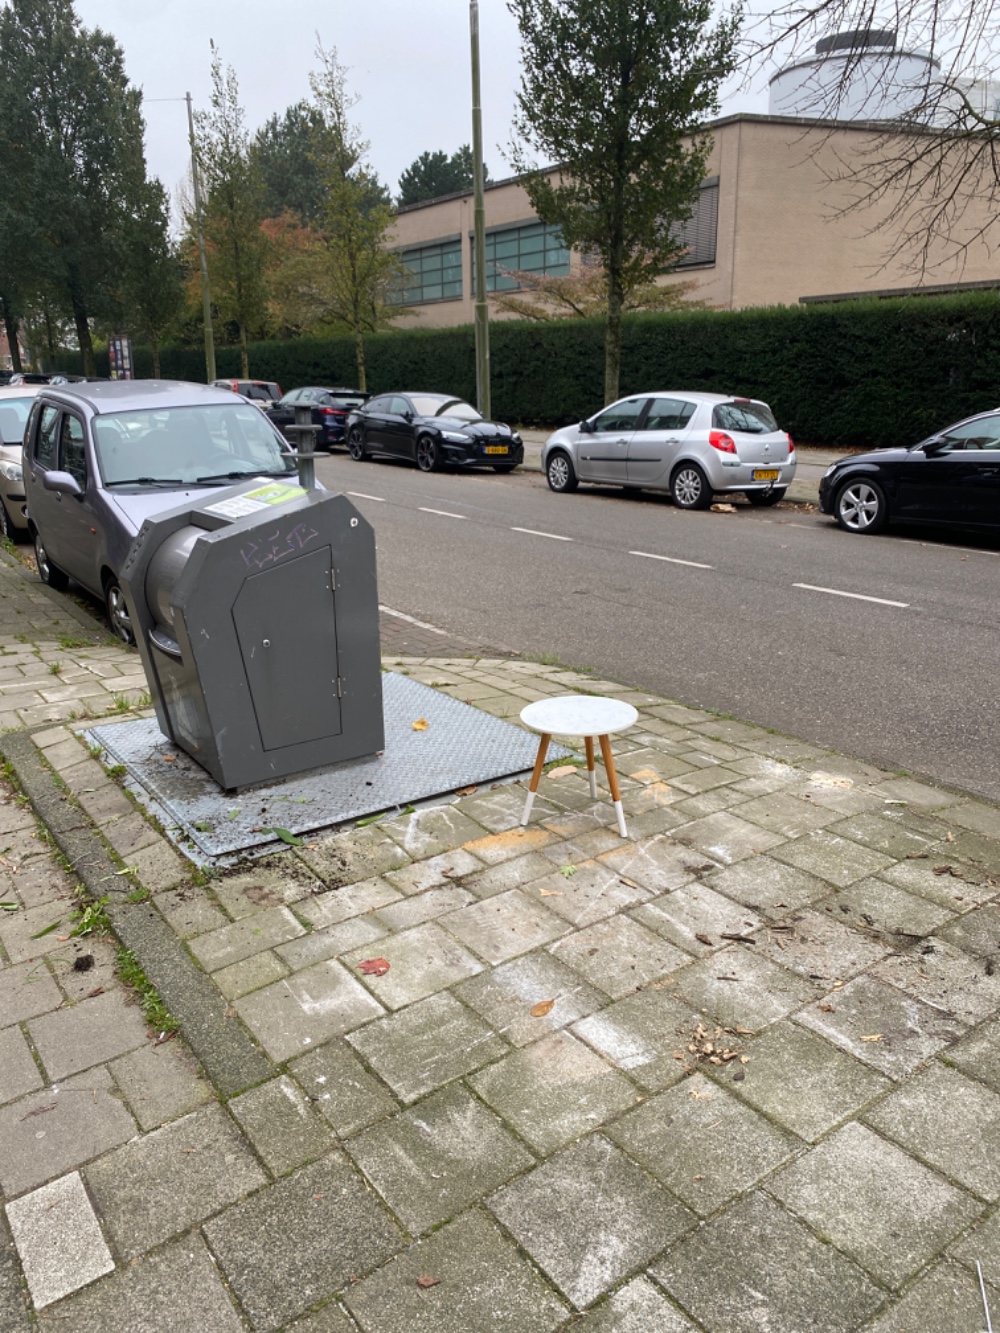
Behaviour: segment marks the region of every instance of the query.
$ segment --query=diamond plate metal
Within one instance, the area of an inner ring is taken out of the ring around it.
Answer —
[[[272,835],[261,830],[281,827],[296,835],[321,829],[531,770],[539,741],[535,735],[402,675],[387,672],[383,678],[386,748],[383,756],[337,765],[302,776],[252,788],[236,796],[225,793],[201,767],[164,737],[154,718],[96,726],[85,735],[103,748],[112,763],[121,764],[177,828],[172,830],[183,851],[186,837],[207,857],[219,857],[276,843]],[[565,757],[572,752],[552,744],[549,758]],[[412,723],[422,717],[429,723],[426,731],[414,731]]]

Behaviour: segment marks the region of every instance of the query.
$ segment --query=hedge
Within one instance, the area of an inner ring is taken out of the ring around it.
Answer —
[[[707,390],[762,398],[770,403],[781,425],[802,443],[857,447],[913,443],[947,422],[997,405],[1000,398],[1000,297],[987,291],[958,295],[755,309],[638,314],[625,318],[621,393],[658,389]],[[557,425],[589,415],[602,404],[604,328],[598,319],[542,324],[512,320],[495,322],[491,329],[493,412],[497,418],[525,424]],[[440,391],[475,399],[473,327],[441,330],[397,330],[367,339],[369,389]],[[353,340],[341,337],[251,343],[250,364],[254,377],[277,380],[286,389],[308,383],[351,385],[355,381]],[[165,348],[161,356],[162,373],[169,378],[204,379],[202,348]],[[238,375],[238,349],[220,348],[218,374]],[[149,349],[135,349],[139,374],[152,374]]]

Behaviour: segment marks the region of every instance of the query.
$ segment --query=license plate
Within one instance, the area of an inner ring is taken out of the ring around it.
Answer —
[[[487,446],[484,452],[488,455],[506,455],[509,451],[507,446]]]
[[[779,479],[780,475],[780,470],[774,469],[755,469],[753,472],[753,481],[775,481]]]

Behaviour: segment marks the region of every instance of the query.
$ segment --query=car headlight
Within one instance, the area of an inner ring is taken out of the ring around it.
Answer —
[[[465,444],[469,442],[468,437],[461,433],[446,431],[442,431],[441,438],[446,441]]]
[[[522,437],[516,432],[512,434],[512,442],[517,445],[521,445],[523,442]]]
[[[840,463],[836,462],[828,467],[824,474],[824,477],[828,477],[836,470]]]
[[[5,461],[0,463],[0,472],[7,481],[14,483],[23,483],[23,473],[21,465],[13,462]]]

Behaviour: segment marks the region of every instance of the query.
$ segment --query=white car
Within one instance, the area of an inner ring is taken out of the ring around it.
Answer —
[[[574,491],[581,481],[670,492],[679,509],[707,509],[716,493],[743,492],[750,504],[771,506],[782,499],[797,470],[794,443],[786,432],[780,430],[768,405],[758,400],[703,392],[668,391],[641,393],[624,398],[577,425],[557,430],[544,445],[541,463],[553,492]]]
[[[35,398],[44,386],[28,384],[11,387],[0,387],[0,537],[15,541],[27,533],[28,525],[22,463],[22,444],[26,425]]]

